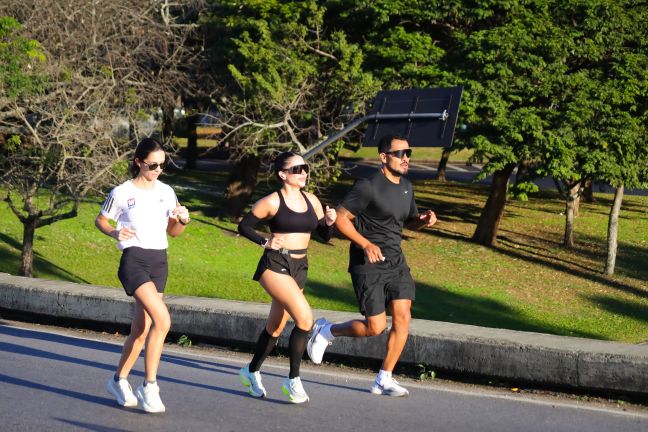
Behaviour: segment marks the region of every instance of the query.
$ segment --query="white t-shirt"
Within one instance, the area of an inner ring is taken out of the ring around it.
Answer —
[[[166,232],[168,221],[178,203],[175,193],[171,187],[157,180],[152,190],[137,188],[130,179],[117,187],[110,192],[101,209],[101,214],[108,218],[117,222],[117,230],[126,227],[134,229],[135,235],[130,240],[117,242],[120,250],[134,246],[146,249],[168,249],[168,242]]]

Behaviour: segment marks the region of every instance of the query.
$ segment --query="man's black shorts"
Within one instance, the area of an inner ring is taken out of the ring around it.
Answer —
[[[145,249],[137,247],[129,247],[123,250],[118,271],[118,276],[122,284],[127,295],[132,296],[138,287],[147,282],[152,281],[155,285],[158,292],[163,293],[166,285],[168,274],[168,268],[167,253],[166,249],[159,250],[153,249]]]
[[[294,258],[287,254],[283,254],[276,250],[266,249],[260,259],[255,273],[252,280],[259,281],[262,275],[266,270],[270,270],[274,272],[291,276],[302,290],[305,288],[307,278],[308,264],[307,256],[300,258]]]
[[[360,311],[365,317],[378,315],[386,311],[386,307],[393,300],[404,299],[415,300],[415,284],[408,267],[402,267],[392,271],[377,273],[351,273],[352,280]]]

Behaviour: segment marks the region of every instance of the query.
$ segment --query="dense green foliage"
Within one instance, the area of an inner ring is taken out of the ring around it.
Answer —
[[[531,169],[515,186],[514,193],[523,199],[538,189],[530,180],[538,176],[551,176],[568,184],[593,179],[635,187],[646,184],[646,123],[648,6],[631,1],[589,0],[512,0],[464,1],[330,0],[322,2],[275,1],[213,2],[215,10],[203,24],[222,42],[215,45],[223,84],[242,118],[237,124],[246,123],[249,131],[238,136],[239,148],[254,152],[291,148],[302,149],[321,138],[327,129],[338,128],[349,118],[342,115],[363,112],[364,102],[371,99],[379,87],[385,89],[463,85],[464,93],[459,121],[467,126],[456,134],[456,149],[467,148],[474,150],[474,160],[486,163],[480,177],[507,172],[523,162]],[[266,126],[250,133],[250,124]]]
[[[41,46],[38,42],[28,38],[21,34],[21,24],[11,17],[0,17],[0,96],[12,99],[28,96],[43,91],[43,85],[47,78],[40,70],[39,65],[46,60]]]
[[[224,128],[240,153],[251,153],[264,156],[280,150],[293,149],[302,151],[355,114],[355,105],[372,97],[379,90],[379,82],[362,67],[364,55],[357,45],[349,42],[344,31],[331,31],[324,19],[325,8],[313,0],[303,2],[263,1],[217,1],[213,11],[203,18],[211,38],[222,42],[213,45],[213,54],[221,66],[216,67],[225,96],[218,104],[219,113],[228,119]]]

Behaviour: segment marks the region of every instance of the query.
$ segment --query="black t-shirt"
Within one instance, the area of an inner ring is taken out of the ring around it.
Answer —
[[[402,176],[399,184],[394,183],[387,179],[383,172],[379,171],[369,178],[357,180],[343,201],[341,205],[355,216],[354,223],[356,230],[362,235],[381,249],[385,261],[373,264],[369,263],[365,256],[364,251],[352,242],[350,248],[349,273],[376,273],[390,271],[407,264],[401,248],[402,232],[404,222],[409,218],[418,216],[418,211],[415,203],[413,190],[411,182]]]

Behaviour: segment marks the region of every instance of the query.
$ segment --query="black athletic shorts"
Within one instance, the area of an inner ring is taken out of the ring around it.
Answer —
[[[118,276],[128,296],[133,296],[136,289],[144,283],[152,281],[155,285],[158,292],[163,293],[166,285],[168,274],[168,268],[167,253],[166,249],[157,250],[155,249],[145,249],[137,247],[129,247],[123,250],[118,271]]]
[[[266,249],[260,259],[255,273],[252,280],[259,281],[262,275],[266,270],[270,270],[274,272],[291,276],[302,290],[305,288],[307,278],[308,264],[307,256],[300,258],[294,258],[287,254],[281,254],[278,250]]]
[[[365,317],[378,315],[386,311],[386,307],[393,300],[404,299],[415,300],[415,284],[408,267],[402,267],[389,272],[373,273],[351,273],[351,277],[360,311]]]

